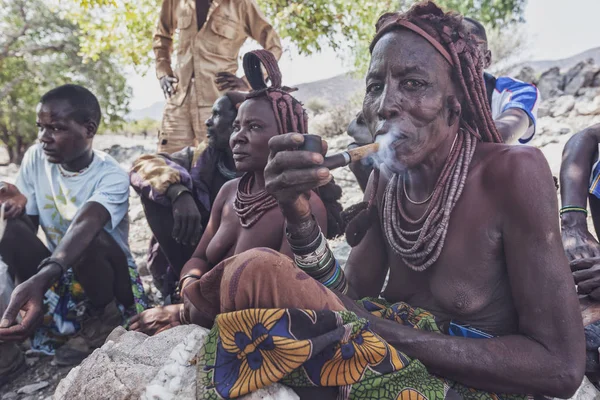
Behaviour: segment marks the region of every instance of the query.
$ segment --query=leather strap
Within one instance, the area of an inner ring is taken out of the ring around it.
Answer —
[[[454,62],[451,56],[445,48],[434,38],[422,29],[416,25],[408,21],[400,19],[396,21],[397,24],[402,26],[416,33],[428,41],[431,45],[435,47],[438,52],[448,61],[451,66],[454,66]]]

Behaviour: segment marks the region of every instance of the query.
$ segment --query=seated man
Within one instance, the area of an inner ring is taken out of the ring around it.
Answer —
[[[600,137],[600,124],[596,124],[572,136],[564,147],[560,175],[560,186],[562,207],[560,211],[563,244],[569,261],[595,258],[600,257],[600,242],[588,231],[587,216],[587,208],[588,200],[596,235],[600,230],[600,169],[599,157]],[[590,290],[590,295],[600,301],[600,289],[595,292]],[[579,291],[585,288],[580,286]]]
[[[163,153],[142,156],[134,162],[130,174],[131,185],[140,195],[148,223],[157,242],[152,244],[149,260],[149,268],[159,288],[166,295],[171,294],[184,264],[190,259],[208,221],[212,206],[221,187],[228,181],[236,177],[235,167],[229,142],[239,105],[245,100],[245,94],[240,92],[229,92],[217,100],[213,106],[211,116],[206,121],[208,142],[203,142],[194,149],[189,147],[172,154]],[[171,269],[167,271],[166,266],[167,262]]]
[[[142,289],[128,245],[128,210],[129,184],[126,173],[112,157],[92,149],[92,142],[101,120],[101,110],[96,97],[85,88],[75,85],[64,85],[51,90],[41,98],[37,111],[40,144],[33,145],[25,154],[15,186],[6,184],[0,199],[7,209],[8,221],[5,234],[0,244],[0,253],[17,285],[0,322],[0,377],[6,379],[23,359],[16,344],[32,336],[32,348],[50,355],[55,352],[55,361],[60,365],[77,364],[103,343],[108,334],[124,321],[124,311],[141,311],[145,306]],[[36,235],[40,225],[47,240],[47,247]],[[16,319],[20,311],[23,319]]]
[[[473,38],[465,35],[460,15],[442,12],[433,2],[423,2],[403,14],[385,14],[378,22],[367,79],[363,111],[366,123],[382,144],[382,172],[373,174],[365,195],[369,205],[349,227],[363,240],[352,250],[344,272],[334,261],[314,220],[307,191],[332,179],[319,154],[295,150],[303,143],[303,136],[293,133],[270,138],[270,159],[265,171],[265,187],[276,199],[286,219],[286,233],[294,259],[259,248],[225,260],[221,271],[212,270],[185,289],[186,308],[193,312],[215,306],[208,299],[220,301],[220,313],[199,358],[199,381],[210,396],[235,397],[276,381],[296,387],[332,386],[338,388],[339,398],[432,399],[458,398],[524,398],[529,395],[569,398],[581,383],[584,371],[584,335],[578,303],[556,221],[558,209],[552,175],[541,151],[531,147],[504,145],[488,109],[480,106],[486,95],[482,80],[483,62]]]
[[[600,346],[600,280],[600,244],[588,229],[587,216],[587,208],[588,200],[596,235],[600,232],[600,187],[598,183],[600,179],[599,148],[600,142],[600,124],[596,124],[572,136],[564,148],[560,174],[561,205],[560,216],[563,246],[570,263],[580,302],[585,329],[587,353],[586,372],[587,376],[594,381],[600,380],[600,365],[598,353]]]
[[[526,144],[532,139],[535,133],[538,106],[540,102],[539,92],[535,86],[506,76],[496,77],[484,71],[483,76],[485,84],[487,102],[491,110],[491,114],[497,129],[505,144],[511,144],[517,141],[521,144]],[[484,64],[484,69],[490,67],[492,60],[492,54],[488,47],[486,30],[481,23],[471,18],[465,17],[463,22],[468,33],[472,35],[477,42]],[[372,157],[352,164],[351,168],[363,190],[372,169]],[[360,115],[349,125],[348,132],[356,141],[350,147],[371,143],[364,141],[368,130],[365,124],[360,124]],[[486,107],[482,102],[481,106]]]

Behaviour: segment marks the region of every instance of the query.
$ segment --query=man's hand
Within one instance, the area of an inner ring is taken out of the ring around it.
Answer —
[[[36,275],[16,287],[11,296],[10,302],[0,322],[0,340],[7,341],[22,341],[28,338],[37,328],[43,322],[43,297],[47,287],[47,283]],[[23,320],[19,323],[15,323],[20,310]]]
[[[16,186],[9,183],[4,182],[0,182],[0,205],[3,204],[5,205],[5,219],[13,219],[18,217],[25,211],[25,207],[27,203],[27,198],[23,195],[20,192]]]
[[[178,79],[172,76],[164,76],[159,80],[161,88],[163,91],[165,98],[169,98],[176,93],[176,85],[178,81]]]
[[[189,192],[180,194],[172,205],[173,212],[174,224],[172,235],[175,241],[184,245],[196,245],[200,240],[203,230],[200,212],[192,196]]]
[[[600,301],[600,257],[595,257],[593,258],[579,259],[571,261],[570,265],[575,283],[577,286],[577,293],[583,295],[587,295],[592,299]]]
[[[183,304],[176,304],[163,307],[157,307],[143,311],[141,314],[134,316],[131,320],[130,330],[144,333],[150,336],[179,325],[181,325],[180,318],[180,310]]]
[[[567,257],[570,261],[595,257],[600,257],[600,244],[587,229],[587,224],[586,215],[582,213],[566,213],[561,216],[562,232],[562,241]]]
[[[250,89],[242,78],[238,78],[238,77],[228,72],[221,72],[217,73],[217,77],[215,81],[220,91],[231,90],[247,91]]]

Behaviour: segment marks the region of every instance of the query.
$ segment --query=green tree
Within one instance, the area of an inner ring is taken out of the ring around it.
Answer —
[[[49,89],[65,83],[74,83],[83,85],[93,91],[99,99],[103,110],[103,128],[114,127],[120,124],[127,113],[131,91],[113,58],[106,53],[100,51],[93,60],[83,59],[79,39],[82,32],[79,26],[48,7],[44,0],[0,0],[0,31],[4,32],[0,39],[0,140],[8,148],[11,162],[20,162],[25,150],[37,137],[35,109],[41,95]]]
[[[375,22],[383,12],[405,9],[415,2],[414,0],[306,0],[302,1],[282,0],[257,0],[263,11],[272,22],[281,36],[290,40],[302,54],[311,54],[319,51],[325,46],[331,47],[341,52],[360,69],[364,68],[368,59],[368,45],[375,32]],[[153,31],[162,0],[70,0],[74,5],[69,7],[67,16],[85,26],[86,35],[82,38],[83,48],[87,56],[94,58],[100,52],[109,50],[118,55],[126,64],[138,66],[138,70],[145,70],[152,63],[151,48]],[[525,0],[438,0],[437,3],[444,8],[455,10],[478,19],[490,27],[504,26],[520,20],[522,16]]]

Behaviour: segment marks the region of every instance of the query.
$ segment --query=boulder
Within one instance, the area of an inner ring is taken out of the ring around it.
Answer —
[[[596,96],[600,95],[600,88],[590,87],[584,87],[586,88],[582,88],[577,92],[576,97],[579,97],[578,102],[582,98],[589,101],[593,100]]]
[[[575,97],[572,95],[565,95],[556,99],[553,106],[551,110],[551,116],[554,117],[564,116],[568,115],[570,111],[574,108],[575,104]]]
[[[563,94],[564,82],[564,78],[565,77],[561,76],[559,67],[553,67],[543,73],[537,83],[537,86],[540,92],[542,99],[549,99],[553,97],[559,96]]]
[[[181,325],[151,337],[137,332],[129,332],[120,327],[116,328],[107,339],[106,343],[83,361],[81,365],[73,369],[69,373],[59,384],[53,397],[56,400],[95,400],[105,399],[124,400],[128,399],[167,400],[175,399],[192,400],[196,399],[196,389],[197,367],[194,359],[209,331],[196,325]],[[298,399],[297,395],[289,388],[276,384],[245,397],[244,400],[271,399]]]
[[[592,101],[577,101],[574,108],[578,115],[600,115],[600,95],[595,97]]]
[[[598,72],[594,77],[594,78],[590,86],[593,87],[597,88],[600,87],[600,72]]]
[[[551,98],[547,100],[544,100],[539,104],[538,109],[538,113],[537,115],[538,119],[544,117],[549,116],[551,115],[551,111],[554,106],[556,98]]]
[[[582,88],[590,86],[592,83],[596,74],[599,70],[598,66],[595,65],[593,60],[588,60],[580,62],[574,66],[565,74],[564,81],[564,92],[567,94],[574,95]]]
[[[514,77],[514,78],[524,82],[531,83],[535,83],[536,76],[536,72],[533,68],[529,66],[524,66]]]

